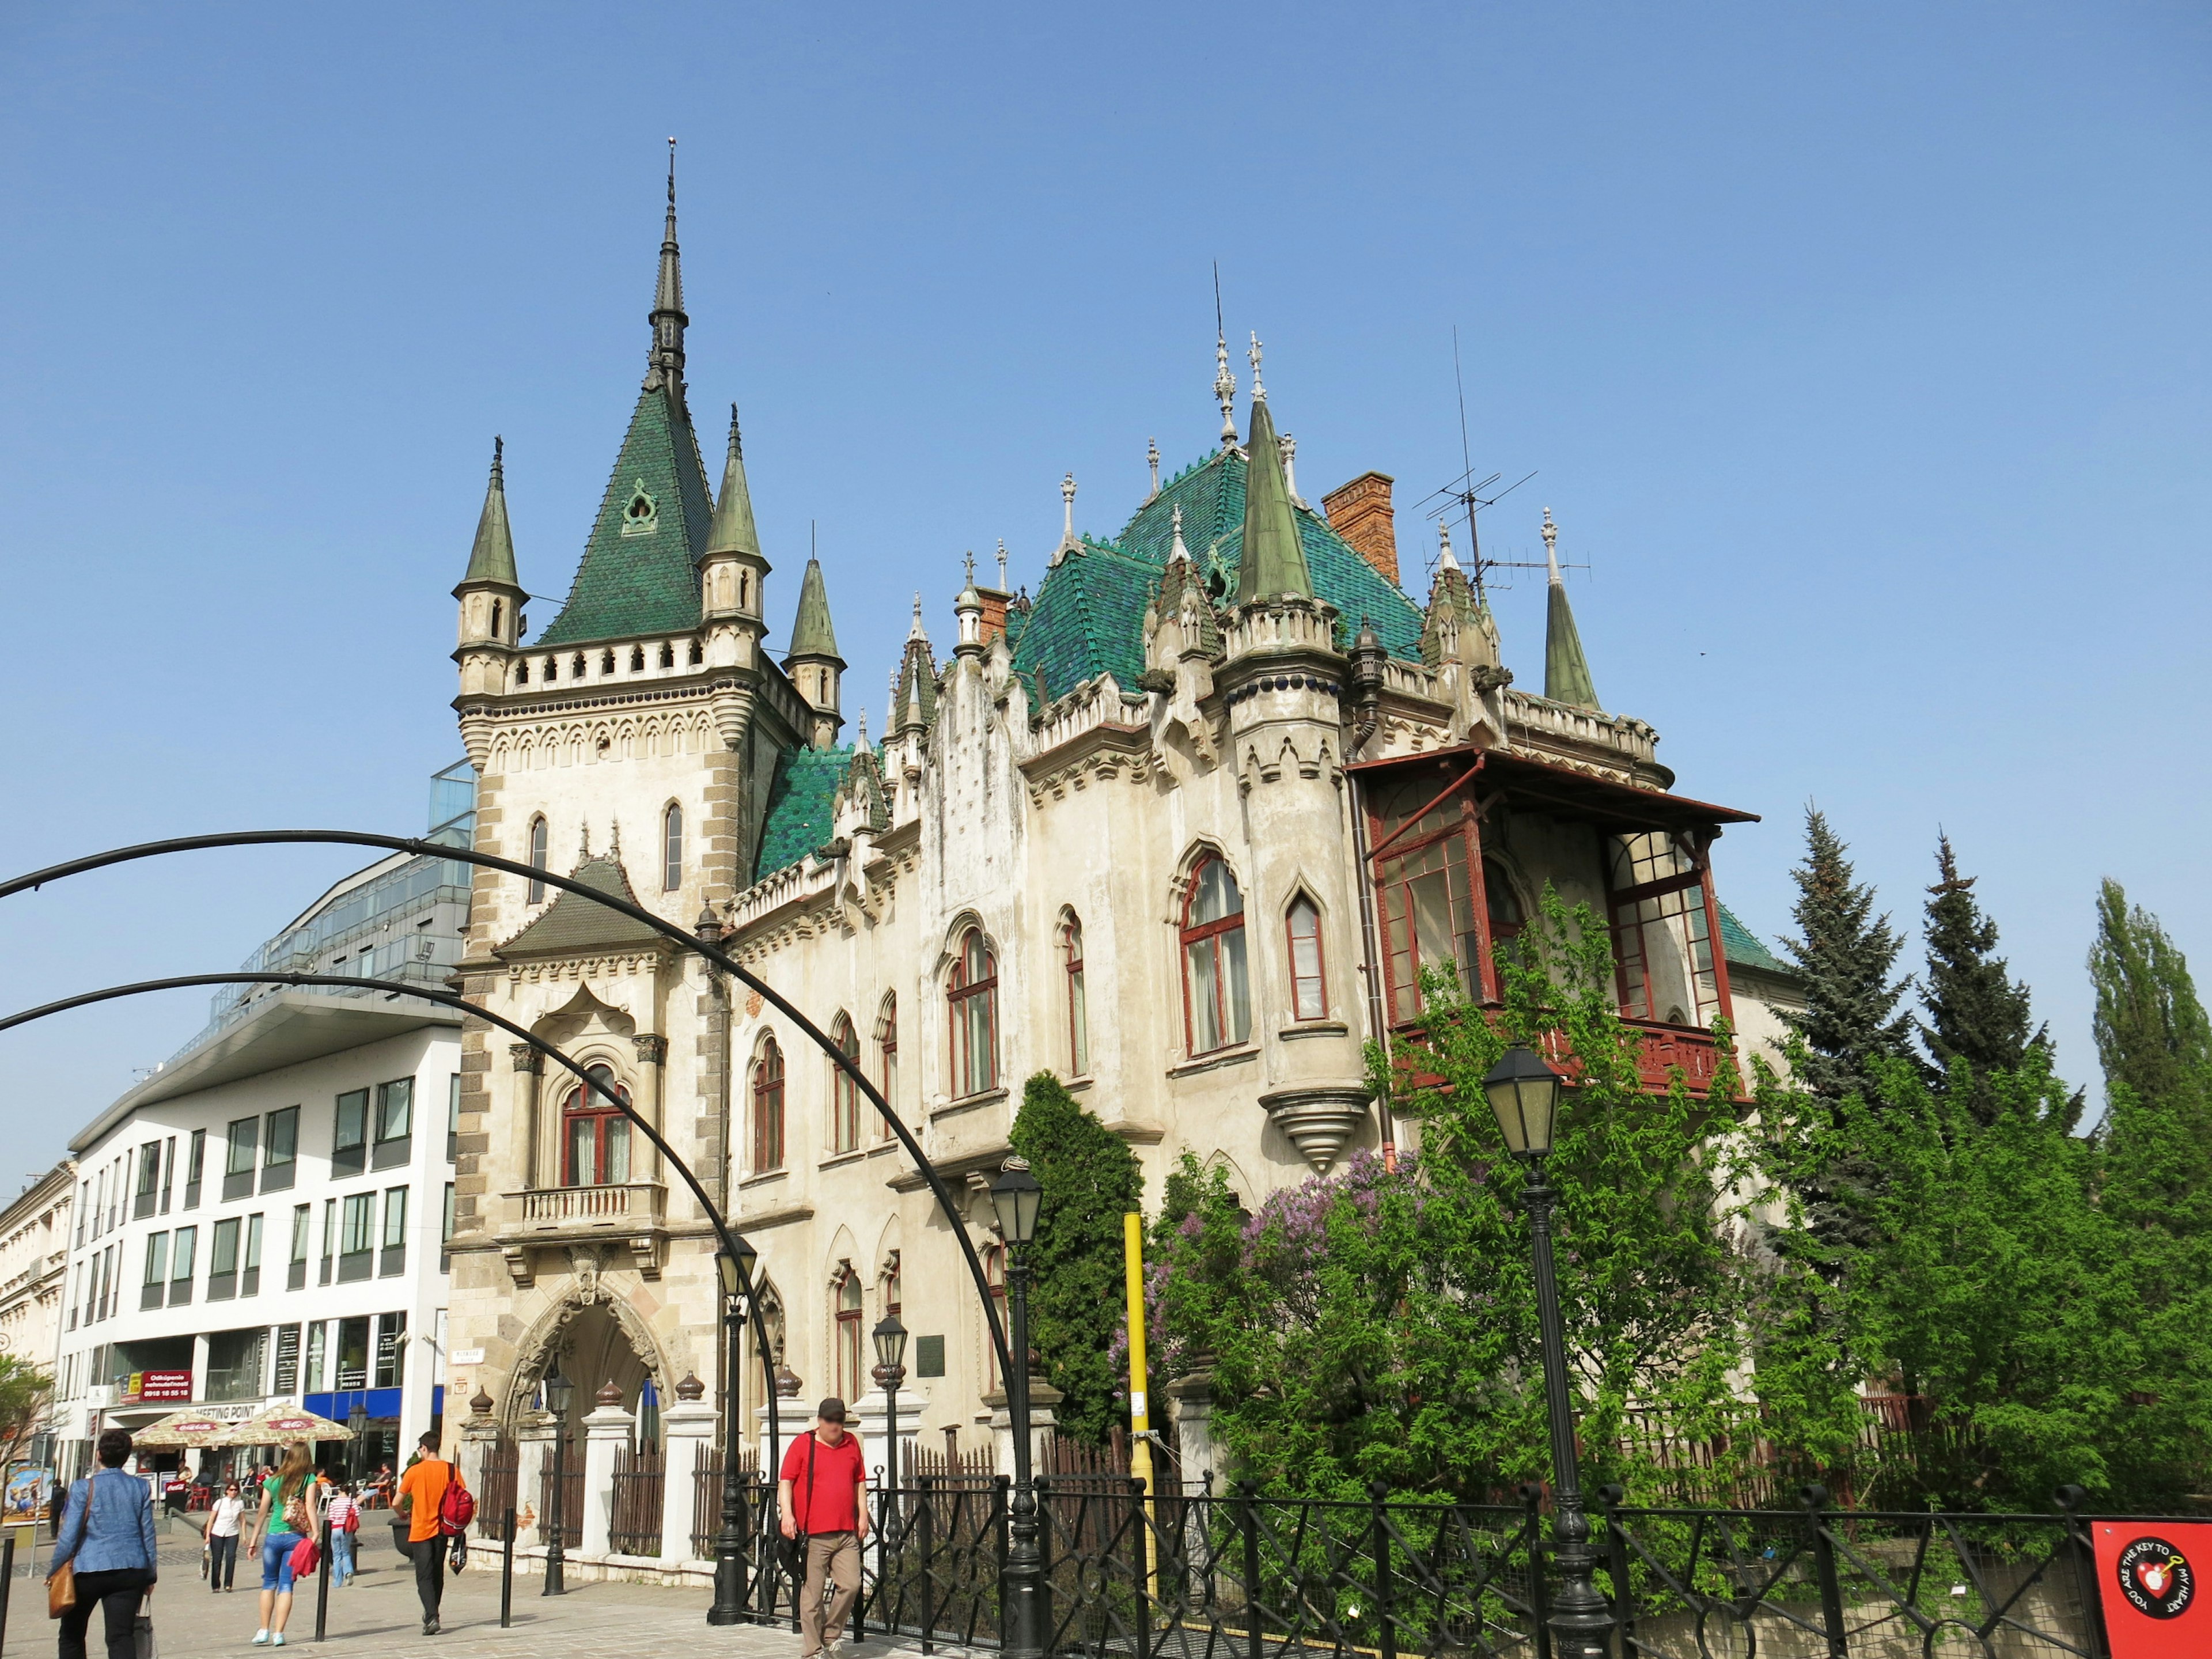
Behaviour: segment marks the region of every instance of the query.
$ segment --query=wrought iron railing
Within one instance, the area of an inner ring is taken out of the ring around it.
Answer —
[[[659,1556],[661,1549],[664,1483],[662,1452],[657,1445],[649,1443],[633,1449],[626,1443],[617,1447],[611,1475],[610,1546],[614,1553],[638,1556]]]

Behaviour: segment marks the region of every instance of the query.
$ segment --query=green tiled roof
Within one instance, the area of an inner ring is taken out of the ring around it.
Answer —
[[[1042,669],[1047,698],[1063,695],[1081,680],[1110,671],[1125,689],[1133,689],[1143,667],[1143,613],[1173,545],[1172,509],[1182,507],[1184,543],[1200,568],[1218,578],[1221,592],[1235,592],[1242,550],[1247,464],[1241,453],[1218,451],[1182,472],[1139,509],[1111,544],[1088,541],[1048,574],[1015,652],[1015,670],[1028,678]],[[1390,655],[1419,662],[1422,611],[1310,509],[1296,508],[1302,546],[1316,594],[1338,610],[1348,635],[1369,618]]]
[[[699,449],[680,392],[650,386],[641,394],[567,603],[534,644],[552,645],[690,629],[700,621],[700,592],[696,561],[704,549],[712,514]],[[629,507],[641,485],[653,504],[652,528],[641,533],[623,534]]]
[[[801,746],[780,753],[771,783],[753,878],[755,882],[794,864],[832,840],[835,796],[852,762],[854,749],[848,745],[823,749]]]
[[[662,936],[636,921],[570,890],[562,890],[548,908],[505,945],[497,948],[494,955],[565,952],[661,945]],[[639,902],[620,861],[611,855],[584,859],[573,874],[586,886],[635,905]]]
[[[1718,906],[1722,937],[1725,957],[1728,963],[1779,975],[1790,975],[1794,971],[1778,959],[1741,921],[1723,903]]]

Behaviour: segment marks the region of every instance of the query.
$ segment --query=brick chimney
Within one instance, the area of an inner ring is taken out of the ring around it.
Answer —
[[[1389,476],[1370,470],[1323,496],[1323,511],[1332,528],[1394,586],[1399,582],[1399,560],[1395,544],[1392,495],[1394,479]]]

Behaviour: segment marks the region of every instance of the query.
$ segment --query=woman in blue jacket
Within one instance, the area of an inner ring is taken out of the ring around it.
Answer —
[[[99,1437],[96,1449],[100,1468],[72,1484],[58,1531],[48,1579],[64,1565],[74,1565],[76,1602],[59,1620],[59,1659],[85,1659],[87,1628],[94,1606],[103,1601],[107,1659],[135,1659],[134,1623],[141,1603],[157,1579],[157,1557],[151,1493],[146,1482],[121,1470],[132,1449],[132,1436],[125,1430],[112,1427]]]

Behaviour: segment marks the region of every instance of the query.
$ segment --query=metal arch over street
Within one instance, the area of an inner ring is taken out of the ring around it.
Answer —
[[[1011,1349],[978,1255],[967,1234],[964,1217],[911,1132],[858,1064],[783,995],[722,951],[644,908],[551,871],[420,838],[345,830],[253,830],[173,838],[112,849],[0,882],[0,900],[76,874],[172,853],[249,846],[307,844],[352,845],[457,860],[562,888],[624,915],[699,955],[755,992],[788,1019],[852,1080],[911,1157],[943,1213],[971,1277],[1003,1376],[1014,1374]],[[456,1001],[466,1012],[504,1025],[476,1004]]]
[[[485,1011],[457,994],[380,979],[289,973],[236,971],[233,973],[179,976],[112,987],[67,998],[0,1018],[0,1032],[82,1006],[164,990],[238,984],[323,987],[350,990],[373,989],[436,1003],[481,1017],[572,1073],[586,1089],[603,1097],[640,1131],[677,1172],[702,1205],[725,1251],[736,1261],[744,1259],[725,1216],[688,1165],[628,1101],[590,1075],[584,1066],[519,1024]],[[772,1458],[780,1446],[780,1427],[774,1364],[759,1297],[749,1285],[746,1297],[765,1377]]]

